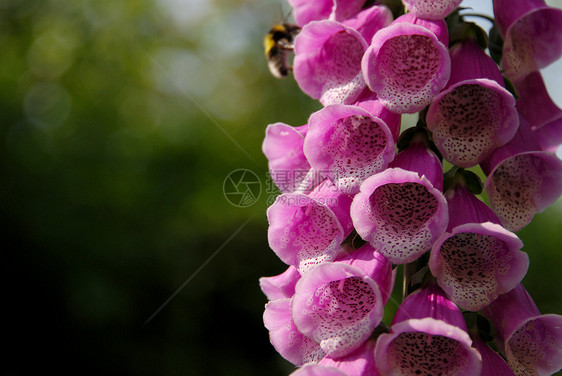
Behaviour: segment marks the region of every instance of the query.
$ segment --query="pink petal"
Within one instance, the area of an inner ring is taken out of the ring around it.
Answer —
[[[279,299],[266,304],[263,318],[265,327],[269,330],[270,340],[273,346],[280,355],[287,360],[297,366],[310,362],[317,362],[324,357],[324,353],[316,343],[298,331],[291,317],[290,306],[290,299]]]
[[[354,17],[343,21],[343,24],[358,31],[366,41],[370,41],[376,32],[392,23],[393,19],[392,12],[387,7],[375,5],[360,12]],[[341,4],[344,1],[340,0]]]
[[[406,320],[392,326],[390,333],[381,335],[377,341],[375,353],[376,364],[382,376],[391,375],[450,375],[479,376],[481,369],[481,358],[479,353],[472,347],[470,338],[465,330],[432,318]]]
[[[517,104],[517,109],[522,116],[529,122],[531,128],[536,129],[545,125],[562,117],[562,110],[554,103],[549,95],[546,86],[539,71],[532,73],[525,77],[522,81],[514,83],[518,95]]]
[[[320,0],[316,1],[304,0],[288,0],[288,2],[292,7],[292,14],[298,26],[302,27],[312,21],[326,19],[330,16],[334,5],[332,0]]]
[[[307,172],[310,170],[310,166],[303,152],[304,137],[308,129],[308,125],[304,125],[299,127],[292,127],[283,123],[269,124],[266,130],[266,135],[262,147],[262,149],[269,162],[269,172],[272,180],[281,192],[293,192],[298,188]]]
[[[555,153],[562,144],[562,115],[561,117],[536,129],[535,129],[534,133],[540,145],[543,150]]]
[[[562,369],[562,316],[550,314],[532,318],[521,324],[517,330],[509,337],[505,344],[505,350],[507,361],[516,374],[535,374],[541,376],[551,375]]]
[[[481,355],[482,359],[482,371],[481,376],[515,376],[515,375],[509,366],[501,356],[490,348],[486,343],[479,338],[473,338],[473,347],[476,348]]]
[[[443,176],[442,163],[434,152],[427,146],[427,137],[413,139],[409,146],[398,154],[395,158],[388,166],[391,167],[401,168],[410,171],[417,172],[420,177],[424,176],[432,183],[433,187],[440,191],[443,189]]]
[[[312,167],[319,171],[326,171],[338,189],[345,193],[353,194],[358,192],[360,184],[368,177],[384,169],[393,158],[395,146],[389,129],[383,121],[357,106],[335,105],[330,105],[311,115],[309,122],[309,131],[304,142],[304,152]]]
[[[305,274],[297,284],[291,307],[292,316],[297,327],[304,335],[315,340],[326,354],[332,357],[341,357],[349,354],[358,348],[365,342],[382,319],[383,311],[383,301],[377,284],[360,270],[351,266],[340,263],[324,263]]]
[[[431,283],[426,286],[415,291],[408,295],[401,304],[398,309],[393,320],[392,327],[399,323],[413,319],[424,319],[429,317],[433,319],[461,329],[466,332],[467,328],[463,315],[457,306],[447,297],[442,289],[436,283]]]
[[[426,177],[420,177],[416,172],[408,171],[397,168],[390,168],[369,178],[362,184],[360,193],[356,195],[351,206],[351,217],[356,230],[362,238],[366,240],[390,261],[395,264],[399,264],[411,262],[430,249],[433,242],[446,230],[448,219],[447,206],[446,201],[441,192],[435,189]]]
[[[315,99],[319,99],[323,105],[338,103],[349,104],[354,103],[363,90],[365,86],[361,73],[361,59],[368,44],[356,30],[349,28],[338,22],[325,20],[312,22],[303,27],[295,39],[294,47],[295,55],[293,68],[295,78],[300,88],[307,94]]]
[[[262,291],[269,300],[273,300],[292,297],[294,294],[295,285],[301,276],[297,269],[293,266],[290,266],[286,271],[279,275],[270,277],[263,277],[259,279],[259,284]]]
[[[269,223],[268,234],[269,245],[282,261],[298,268],[301,273],[313,267],[322,262],[334,260],[341,252],[340,244],[352,230],[352,224],[349,214],[351,198],[334,191],[333,186],[322,185],[309,196],[302,194],[285,194],[278,196],[275,202],[267,211]]]
[[[367,87],[364,92],[369,92],[369,97],[362,98],[360,97],[355,105],[362,108],[367,111],[371,114],[380,119],[387,125],[393,136],[395,144],[398,140],[401,128],[401,115],[390,111],[377,99],[375,94],[371,92]]]
[[[505,144],[512,139],[519,125],[519,120],[515,107],[515,99],[503,86],[502,78],[498,68],[489,56],[474,42],[466,42],[454,46],[451,50],[451,77],[447,85],[447,89],[441,92],[430,105],[426,118],[427,124],[433,135],[434,142],[443,155],[444,159],[460,167],[470,167],[476,165],[490,154],[496,148]]]
[[[428,19],[443,19],[449,14],[460,4],[462,0],[402,0],[409,12],[414,14],[418,17]]]
[[[342,258],[335,260],[339,263],[350,265],[361,270],[376,282],[381,292],[384,303],[387,302],[393,289],[397,271],[392,269],[392,264],[379,252],[367,243],[365,245]]]
[[[555,202],[562,192],[562,162],[554,153],[537,151],[539,152],[526,152],[517,154],[505,159],[492,170],[485,182],[485,190],[489,197],[491,206],[505,227],[513,231],[518,231],[527,225],[536,213],[541,212]]]
[[[509,291],[519,284],[527,272],[529,261],[527,254],[520,251],[523,245],[517,236],[497,224],[488,223],[468,223],[454,228],[450,233],[446,233],[437,240],[432,249],[429,264],[432,273],[437,279],[438,283],[454,303],[466,310],[477,311],[488,305],[500,295]]]
[[[424,27],[405,22],[396,22],[376,33],[370,46],[363,57],[361,65],[365,81],[371,90],[375,92],[384,105],[393,112],[402,113],[414,113],[426,107],[446,84],[450,74],[450,59],[447,47],[440,42],[434,33]]]
[[[376,342],[373,340],[368,340],[358,349],[348,355],[336,359],[329,357],[325,357],[318,363],[321,365],[333,367],[345,371],[346,374],[350,376],[380,376],[375,363],[374,352]]]
[[[502,295],[488,306],[481,311],[496,327],[497,337],[503,350],[509,365],[516,374],[550,375],[562,369],[562,316],[553,314],[541,315],[535,303],[523,286],[520,284],[508,293]]]
[[[490,222],[500,224],[500,221],[492,210],[482,201],[476,197],[473,193],[469,191],[465,184],[460,183],[450,188],[444,193],[447,200],[449,212],[449,222],[447,231],[450,231],[456,227],[468,223],[479,223]]]
[[[514,333],[521,324],[530,318],[540,316],[540,312],[533,300],[522,284],[518,284],[515,288],[508,292],[499,296],[496,300],[482,310],[482,314],[492,322],[496,328],[498,340],[503,341],[507,339],[510,335]]]
[[[530,73],[546,67],[559,58],[562,54],[562,9],[545,7],[528,12],[523,15],[510,25],[506,32],[504,40],[502,62],[502,66],[505,75],[513,81],[518,81],[522,79]]]

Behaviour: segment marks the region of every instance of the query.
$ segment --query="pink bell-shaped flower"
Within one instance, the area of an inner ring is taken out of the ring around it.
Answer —
[[[297,284],[295,293],[291,305],[291,313],[296,326],[301,333],[317,342],[325,353],[333,358],[337,358],[348,355],[360,347],[369,337],[382,318],[384,302],[377,282],[363,270],[344,263],[336,262],[321,264],[304,275]]]
[[[562,54],[562,9],[549,7],[544,0],[493,0],[495,23],[504,41],[503,47],[502,66],[505,75],[512,81],[519,81],[532,72],[542,69],[558,59]]]
[[[562,192],[562,162],[554,153],[543,151],[525,119],[520,116],[520,126],[513,139],[507,144],[497,149],[486,159],[480,165],[487,178],[485,182],[485,190],[489,197],[491,207],[499,218],[503,226],[512,231],[518,231],[527,225],[535,214],[542,211],[555,202]]]
[[[291,315],[291,299],[285,298],[268,302],[265,307],[264,316],[263,314],[264,326],[268,329],[271,344],[282,357],[297,366],[312,362],[316,363],[326,355],[317,343],[300,332],[295,325]]]
[[[455,10],[456,7],[460,4],[462,0],[403,0],[404,5],[408,11],[423,19],[442,19]]]
[[[268,238],[270,247],[284,263],[297,267],[301,273],[325,261],[334,261],[342,251],[340,245],[351,232],[353,227],[349,213],[351,197],[340,193],[330,181],[324,181],[309,195],[294,193],[288,193],[278,196],[274,204],[268,208],[267,215],[269,223]]]
[[[430,103],[446,84],[450,75],[450,58],[448,52],[448,34],[446,25],[443,20],[436,21],[419,19],[412,14],[407,14],[398,18],[389,26],[380,30],[375,34],[369,47],[362,58],[361,67],[366,84],[378,97],[389,110],[398,113],[414,113],[421,110]]]
[[[304,138],[308,130],[308,125],[304,125],[299,127],[293,127],[283,123],[275,123],[267,126],[266,131],[266,135],[262,147],[263,152],[268,160],[269,173],[272,180],[282,193],[291,192],[296,191],[305,179],[310,169],[310,165],[305,156],[303,150]]]
[[[556,152],[558,148],[562,143],[562,111],[553,101],[549,95],[540,72],[533,72],[520,81],[515,83],[515,87],[518,95],[517,104],[517,109],[521,116],[525,118],[533,130],[542,149],[546,151]]]
[[[413,141],[408,148],[399,153],[389,168],[368,178],[361,186],[360,191],[354,198],[351,207],[351,217],[357,233],[393,263],[400,264],[411,262],[430,249],[433,243],[447,229],[448,217],[446,201],[440,190],[443,182],[442,167],[436,155],[427,148],[423,141]]]
[[[449,300],[437,285],[432,283],[410,294],[401,304],[395,316],[389,333],[380,335],[376,344],[375,354],[376,364],[382,376],[391,375],[450,375],[479,376],[481,369],[481,358],[479,353],[471,347],[472,341],[469,336],[465,322],[462,314],[455,304]]]
[[[336,21],[324,20],[322,21],[314,21],[304,26],[295,39],[294,46],[295,55],[293,67],[294,77],[302,91],[311,97],[318,100],[324,105],[339,103],[344,104],[353,104],[365,88],[365,84],[361,72],[361,60],[368,45],[362,35],[356,30]]]
[[[451,59],[451,76],[446,88],[431,103],[426,116],[427,127],[431,130],[434,142],[446,160],[459,167],[470,167],[479,163],[496,148],[508,142],[514,135],[519,124],[514,97],[504,88],[501,74],[495,63],[482,49],[475,40],[470,39],[453,45],[450,51]]]
[[[311,115],[309,122],[309,131],[304,140],[304,153],[312,168],[328,175],[338,189],[345,193],[354,194],[358,192],[360,184],[368,177],[386,168],[389,162],[394,158],[395,150],[395,145],[392,134],[388,127],[378,114],[371,114],[359,106],[339,105],[330,105]],[[380,111],[387,111],[383,106]]]
[[[497,333],[497,344],[504,354],[509,365],[516,375],[534,375],[543,376],[550,375],[562,369],[562,316],[553,314],[542,315],[528,293],[520,283],[516,288],[498,298],[487,307],[482,310],[483,315],[487,317],[495,326]]]
[[[486,306],[500,295],[513,289],[524,277],[528,269],[529,261],[527,254],[520,251],[523,244],[515,234],[503,228],[490,208],[471,193],[463,182],[459,182],[445,193],[449,211],[449,225],[447,231],[433,245],[430,256],[429,266],[439,285],[454,303],[466,310],[477,311]]]

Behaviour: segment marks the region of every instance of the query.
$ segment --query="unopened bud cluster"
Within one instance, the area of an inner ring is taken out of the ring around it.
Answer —
[[[264,320],[272,344],[281,356],[298,367],[294,376],[443,375],[551,375],[562,368],[562,316],[541,313],[521,283],[530,263],[516,232],[526,226],[536,214],[554,203],[562,192],[562,162],[554,152],[562,142],[562,112],[549,97],[539,70],[562,56],[562,10],[547,6],[542,0],[493,0],[496,36],[490,35],[490,55],[486,53],[488,34],[464,19],[461,1],[414,0],[369,2],[362,0],[289,0],[299,32],[294,39],[293,75],[302,91],[320,102],[324,108],[310,115],[307,124],[295,127],[282,123],[268,125],[263,147],[274,183],[277,170],[291,177],[292,184],[277,184],[282,193],[267,211],[269,246],[289,268],[278,276],[260,278],[260,287],[269,300],[265,307]],[[394,287],[398,264],[404,273],[403,298],[389,328],[380,322]],[[477,197],[483,187],[470,169],[479,166],[486,176],[484,187],[490,206]],[[401,114],[420,113],[417,126],[401,131]],[[443,159],[454,167],[443,173]]]

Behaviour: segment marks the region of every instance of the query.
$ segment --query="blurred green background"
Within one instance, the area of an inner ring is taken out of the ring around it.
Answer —
[[[266,124],[282,121],[292,125],[304,125],[310,113],[321,107],[302,93],[292,79],[277,80],[270,76],[263,56],[262,38],[272,24],[282,21],[289,9],[275,0],[0,0],[0,216],[2,223],[2,261],[5,358],[0,371],[6,375],[22,375],[45,369],[61,373],[139,375],[288,375],[293,368],[272,349],[261,318],[266,300],[258,287],[258,277],[281,273],[286,268],[268,247],[265,210],[273,194],[266,180],[267,161],[260,150]],[[519,233],[532,262],[525,283],[543,312],[562,313],[561,201]],[[223,193],[223,184],[230,171],[243,168],[253,171],[261,181],[262,191],[255,205],[241,208],[230,204]]]

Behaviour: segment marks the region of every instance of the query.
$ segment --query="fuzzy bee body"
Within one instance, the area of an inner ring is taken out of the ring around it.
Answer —
[[[292,24],[284,23],[280,24],[274,25],[264,38],[264,46],[266,58],[268,62],[268,66],[272,75],[278,78],[282,78],[287,77],[292,68],[289,64],[289,55],[293,48],[293,39],[300,29],[299,27]]]

